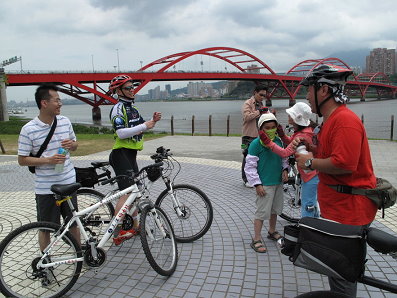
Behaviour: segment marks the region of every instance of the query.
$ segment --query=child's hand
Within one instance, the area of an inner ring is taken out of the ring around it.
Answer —
[[[271,140],[264,131],[260,130],[258,134],[259,134],[260,139],[264,145],[268,146],[272,141]]]
[[[258,196],[264,197],[266,194],[266,192],[263,186],[264,185],[258,185],[254,188],[256,188],[256,192]]]
[[[304,139],[299,137],[296,137],[296,139],[295,137],[291,143],[291,144],[292,147],[295,151],[296,149],[301,142],[305,140]]]

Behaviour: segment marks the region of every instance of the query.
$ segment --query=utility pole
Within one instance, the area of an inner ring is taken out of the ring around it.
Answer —
[[[117,60],[118,72],[120,72],[119,57],[119,49],[116,49],[117,56]]]
[[[0,63],[0,121],[9,121],[9,118],[7,105],[6,86],[5,81],[6,83],[6,75],[3,67],[14,63],[18,61],[20,61],[21,65],[21,73],[22,71],[22,57],[20,56],[21,57],[14,56],[14,57],[4,60]]]
[[[0,68],[0,122],[5,121],[9,121],[9,118],[7,105],[6,88],[5,81],[6,79],[4,69],[1,65]]]

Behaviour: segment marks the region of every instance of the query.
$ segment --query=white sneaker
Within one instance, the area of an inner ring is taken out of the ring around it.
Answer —
[[[244,185],[245,187],[250,188],[254,188],[254,185],[253,187],[250,183],[249,185],[249,182],[245,182]]]

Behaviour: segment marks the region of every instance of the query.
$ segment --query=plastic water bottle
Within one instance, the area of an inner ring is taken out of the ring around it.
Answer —
[[[296,153],[302,154],[306,154],[310,153],[306,150],[306,147],[304,143],[299,143],[298,147],[296,149]],[[308,173],[313,170],[308,169],[306,170],[302,170],[306,173]]]
[[[55,167],[55,171],[58,173],[63,172],[64,168],[64,163],[60,163],[62,164],[56,164]],[[66,155],[68,152],[68,150],[64,148],[60,147],[58,151],[58,154],[62,154],[62,155],[66,156]]]

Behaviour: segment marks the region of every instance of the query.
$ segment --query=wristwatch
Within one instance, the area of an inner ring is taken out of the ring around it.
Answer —
[[[311,170],[313,170],[312,167],[312,162],[314,158],[308,158],[310,159],[306,160],[304,164],[305,166],[306,167]]]

